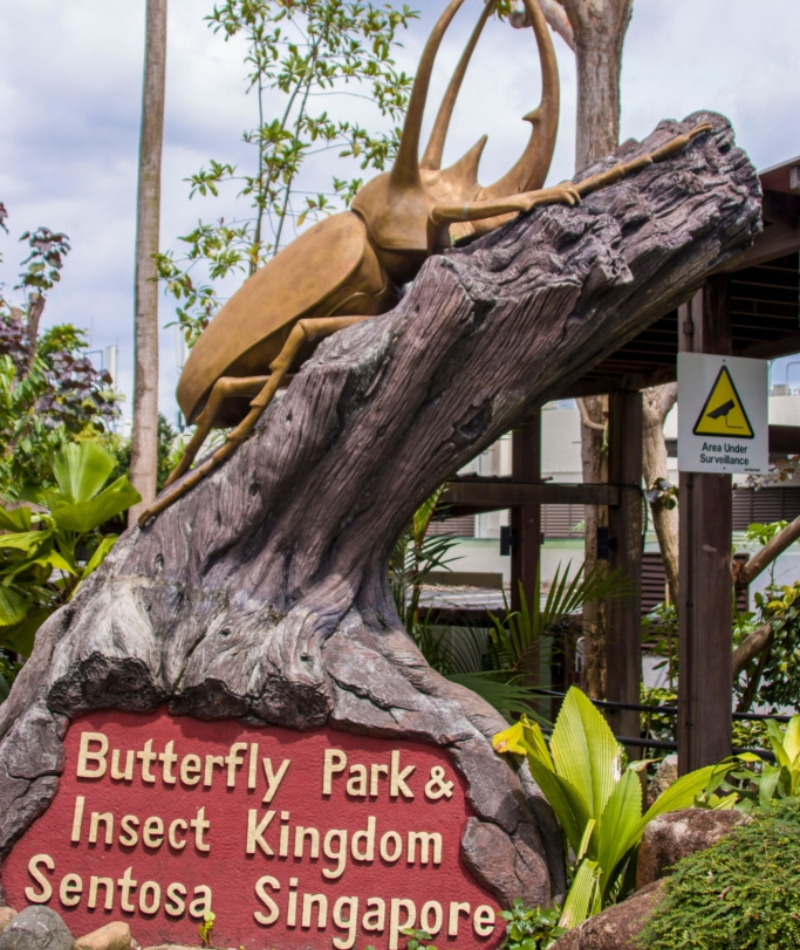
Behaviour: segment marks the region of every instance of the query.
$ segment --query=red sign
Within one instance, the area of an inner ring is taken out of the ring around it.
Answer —
[[[275,727],[248,727],[232,721],[208,723],[163,714],[142,715],[105,711],[80,717],[72,723],[65,741],[66,767],[53,803],[16,844],[1,875],[10,905],[47,904],[61,914],[74,934],[88,933],[112,919],[127,919],[139,943],[177,942],[198,943],[198,929],[209,910],[215,915],[212,939],[216,946],[361,949],[368,945],[389,950],[404,946],[403,928],[420,927],[459,950],[496,946],[501,930],[495,901],[480,888],[459,859],[460,838],[470,811],[463,782],[442,750],[418,743],[358,737],[328,729],[305,734]]]

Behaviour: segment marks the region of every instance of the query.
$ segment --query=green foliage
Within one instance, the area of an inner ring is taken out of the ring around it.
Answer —
[[[800,797],[800,715],[794,715],[786,726],[781,726],[774,720],[767,720],[763,725],[770,745],[776,761],[774,765],[766,761],[758,761],[747,767],[732,773],[728,787],[737,791],[741,799],[736,808],[749,813],[756,807],[765,808],[775,801]]]
[[[754,597],[760,623],[769,623],[772,629],[771,641],[760,657],[753,660],[746,670],[746,678],[741,694],[746,699],[738,704],[743,712],[753,703],[767,707],[774,711],[783,706],[796,707],[800,693],[800,581],[787,585],[772,584],[762,593],[757,593]]]
[[[221,188],[232,184],[247,203],[247,213],[233,222],[200,222],[192,232],[180,238],[186,255],[179,261],[172,250],[158,256],[159,275],[179,304],[175,311],[188,343],[192,344],[220,304],[216,282],[234,272],[252,272],[288,242],[307,219],[312,220],[346,205],[361,185],[361,179],[332,178],[332,191],[311,193],[298,190],[298,179],[308,158],[326,152],[359,160],[361,169],[383,170],[396,153],[399,131],[373,132],[349,119],[336,119],[328,112],[339,96],[355,96],[372,102],[380,116],[398,124],[403,115],[411,86],[411,78],[396,70],[392,52],[399,43],[396,36],[417,14],[409,9],[349,0],[224,0],[206,18],[211,28],[227,40],[238,36],[245,41],[248,90],[254,94],[258,125],[244,133],[244,141],[254,148],[254,166],[244,171],[229,163],[214,160],[189,179],[191,196],[217,196]],[[271,117],[266,113],[278,97],[284,97],[280,109]],[[191,274],[199,263],[204,275],[198,279]]]
[[[566,929],[558,925],[561,912],[559,907],[552,908],[540,907],[533,908],[525,906],[521,899],[516,899],[511,909],[500,913],[501,918],[506,921],[506,933],[500,950],[547,950],[561,936],[566,933]]]
[[[159,412],[157,428],[157,467],[156,471],[157,493],[162,490],[170,473],[179,460],[182,454],[182,449],[176,453],[176,446],[179,441],[178,434],[163,414]],[[115,472],[118,475],[127,474],[130,470],[131,448],[130,439],[116,440],[110,447],[117,458],[117,468]]]
[[[707,800],[731,766],[731,760],[684,775],[663,792],[644,814],[642,787],[637,771],[646,763],[625,764],[622,750],[601,714],[580,690],[572,686],[563,702],[548,746],[539,725],[525,718],[493,738],[496,751],[525,755],[534,778],[554,810],[575,863],[569,869],[570,885],[559,924],[571,929],[626,894],[633,876],[638,846],[647,823],[660,814],[692,806],[700,795]]]
[[[139,500],[139,495],[124,475],[107,484],[116,464],[114,456],[96,442],[67,444],[53,461],[54,487],[27,491],[26,499],[35,503],[36,509],[24,505],[0,510],[0,558],[0,644],[26,656],[30,654],[37,629],[51,613],[71,598],[80,582],[100,565],[116,540],[116,535],[102,533],[102,526]]]
[[[204,921],[198,926],[198,931],[203,947],[212,947],[212,934],[214,927],[216,915],[211,911],[204,912]]]
[[[674,604],[662,602],[658,604],[642,619],[641,628],[642,640],[648,642],[650,647],[649,652],[661,658],[654,666],[654,670],[666,670],[668,686],[670,690],[676,690],[678,658],[678,616]]]
[[[738,827],[710,848],[684,858],[668,881],[666,897],[639,939],[642,947],[652,950],[683,950],[690,947],[699,950],[797,950],[800,940],[800,799],[790,799],[755,815],[751,824]]]
[[[432,935],[423,929],[406,928],[400,932],[407,938],[406,945],[406,950],[437,950],[437,946],[428,942],[433,939]]]

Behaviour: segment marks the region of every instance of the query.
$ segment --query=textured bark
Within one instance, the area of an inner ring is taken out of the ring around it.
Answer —
[[[581,447],[582,479],[585,484],[608,483],[608,451],[605,445],[608,419],[608,396],[594,396],[579,400],[581,419]],[[587,693],[593,699],[605,698],[605,659],[606,605],[600,601],[585,604],[583,618],[586,634],[585,664]],[[608,509],[604,506],[587,506],[585,510],[585,526],[584,565],[587,573],[593,570],[598,562],[598,528],[608,527]]]
[[[153,501],[156,493],[159,365],[158,340],[159,335],[157,267],[153,256],[158,252],[166,60],[167,0],[147,0],[145,58],[139,164],[135,280],[135,355],[132,434],[131,443],[131,481],[143,500],[129,510],[129,525],[134,524],[141,510]]]
[[[620,96],[620,78],[624,37],[632,14],[633,0],[561,0],[570,22],[574,34],[578,80],[576,155],[576,169],[580,170],[587,167],[616,148],[619,136]]]
[[[643,470],[646,489],[652,489],[660,479],[668,480],[668,456],[663,431],[664,423],[668,414],[677,401],[677,383],[670,383],[646,389],[643,393]],[[678,603],[679,521],[677,508],[666,508],[663,498],[656,498],[650,505],[653,522],[664,564],[670,599],[674,605]]]
[[[270,406],[254,433],[223,466],[144,529],[128,530],[104,564],[39,631],[35,649],[0,713],[0,857],[52,799],[63,764],[62,740],[69,718],[95,707],[150,711],[166,701],[172,712],[206,719],[244,717],[253,722],[307,730],[327,724],[346,731],[432,742],[446,749],[465,779],[474,813],[462,839],[462,856],[474,875],[506,905],[515,895],[535,904],[561,895],[564,886],[560,836],[551,812],[525,772],[517,772],[491,751],[490,736],[504,723],[475,695],[430,670],[396,618],[386,567],[397,535],[434,488],[577,376],[694,292],[710,269],[749,244],[760,221],[758,179],[723,117],[711,115],[716,132],[696,140],[685,152],[591,197],[578,208],[543,207],[470,245],[430,259],[395,310],[339,333],[320,345],[281,399]],[[616,157],[631,157],[708,117],[699,113],[682,123],[663,123],[643,145],[628,142]]]

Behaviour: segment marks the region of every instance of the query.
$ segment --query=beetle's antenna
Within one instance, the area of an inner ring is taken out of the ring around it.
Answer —
[[[390,175],[390,185],[400,188],[407,187],[420,187],[419,169],[419,147],[421,127],[434,61],[443,37],[452,19],[464,0],[451,0],[428,39],[421,58],[412,90],[396,159]]]
[[[482,199],[505,197],[522,192],[541,188],[548,173],[555,145],[558,126],[560,90],[556,55],[546,22],[537,0],[523,0],[525,8],[537,41],[542,71],[542,94],[539,106],[523,118],[532,124],[531,137],[524,153],[508,173],[492,185],[482,189],[477,198]]]
[[[462,55],[451,79],[437,115],[431,135],[420,165],[422,169],[440,170],[446,137],[456,101],[472,55],[485,25],[495,6],[496,0],[487,0],[477,24]]]

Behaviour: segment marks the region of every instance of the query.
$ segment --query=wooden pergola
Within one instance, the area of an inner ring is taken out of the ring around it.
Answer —
[[[535,585],[541,542],[541,504],[575,504],[608,506],[609,564],[625,570],[638,590],[641,586],[643,541],[642,446],[642,389],[675,380],[679,351],[771,359],[800,352],[800,157],[761,172],[764,229],[747,252],[713,275],[686,305],[661,316],[645,331],[598,362],[585,375],[551,397],[555,400],[601,394],[609,395],[609,484],[597,485],[541,482],[540,419],[538,413],[513,433],[512,474],[509,478],[466,477],[452,481],[443,497],[453,516],[510,508],[512,598],[520,579],[528,591]],[[680,656],[678,744],[682,772],[717,761],[731,752],[732,494],[731,475],[685,473],[680,479]],[[606,648],[608,701],[638,704],[641,679],[640,596],[636,593],[610,604]],[[611,724],[618,736],[638,736],[640,715],[633,709],[611,713]],[[771,435],[771,444],[783,451],[800,451],[800,439],[783,427]]]

